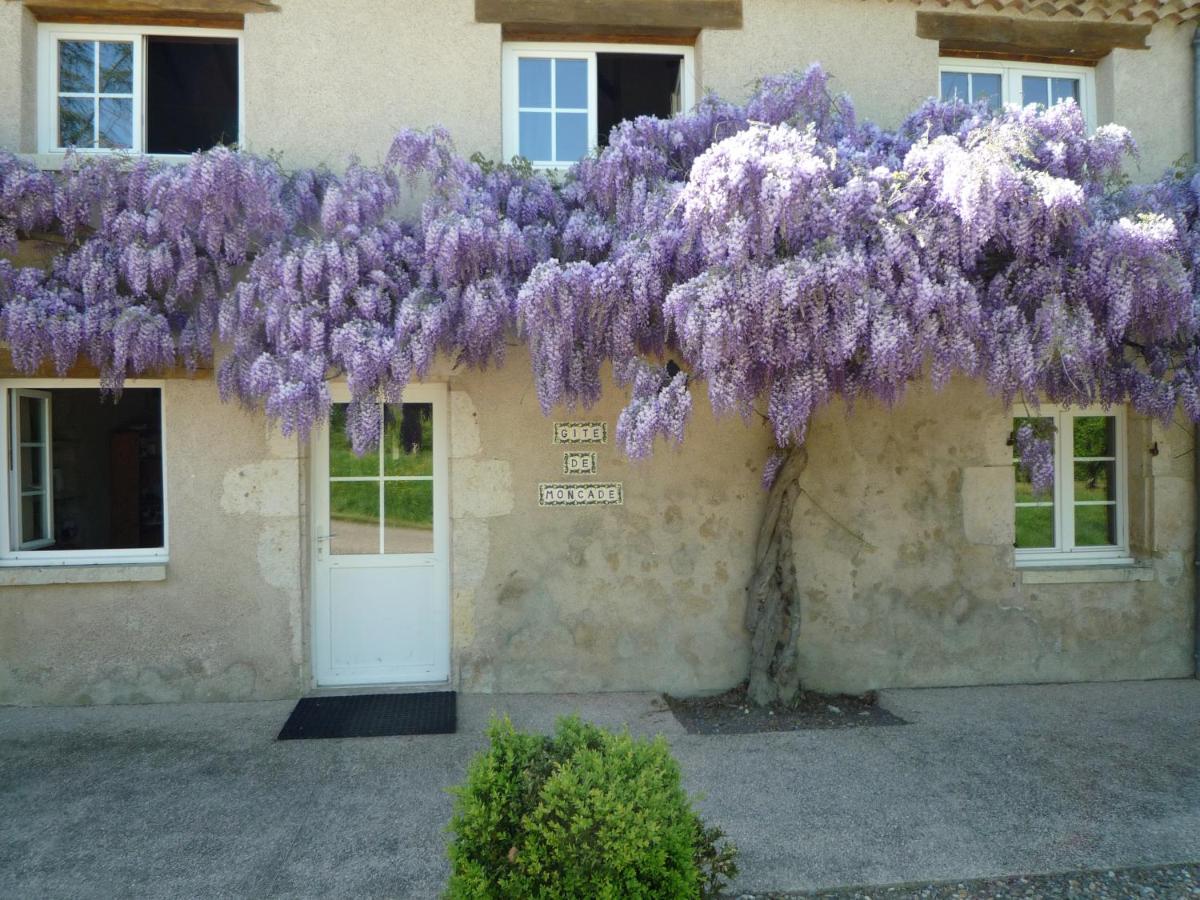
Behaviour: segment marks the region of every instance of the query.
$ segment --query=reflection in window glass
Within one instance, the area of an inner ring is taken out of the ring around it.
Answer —
[[[334,403],[330,411],[329,442],[329,468],[331,476],[377,476],[379,472],[379,457],[375,450],[360,456],[355,455],[347,429],[348,403]]]
[[[361,457],[354,456],[345,428],[348,405],[340,402],[332,407],[328,432],[329,456],[329,548],[332,555],[432,553],[434,548],[433,514],[434,510],[433,472],[434,428],[432,403],[384,404],[380,411],[381,430],[378,450]]]
[[[940,89],[941,99],[946,100],[956,98],[969,103],[984,101],[993,109],[999,109],[1002,103],[1002,79],[999,73],[945,71],[941,73]]]
[[[1051,99],[1055,103],[1070,99],[1079,102],[1079,80],[1074,78],[1060,78],[1056,77],[1051,79]]]
[[[384,409],[384,476],[403,476],[432,475],[433,443],[433,420],[431,404],[387,404]]]
[[[554,87],[555,96],[553,105],[559,109],[567,109],[586,110],[588,106],[587,61],[583,59],[556,59]]]
[[[519,116],[520,137],[519,142],[519,154],[526,159],[537,161],[548,161],[553,158],[551,125],[553,113],[537,111],[520,111]]]
[[[384,553],[433,553],[433,485],[431,481],[394,481],[385,483],[385,504]]]
[[[1015,518],[1015,546],[1019,549],[1050,548],[1056,547],[1055,509],[1053,492],[1034,493],[1030,471],[1014,456],[1016,509]],[[1040,432],[1048,433],[1053,426],[1053,419],[1018,418],[1013,421],[1013,434],[1025,424],[1034,425]]]
[[[1049,106],[1049,80],[1041,76],[1022,76],[1022,100],[1025,105],[1036,103],[1045,106]]]
[[[518,86],[519,106],[524,107],[536,107],[547,109],[552,105],[551,92],[551,58],[521,58],[518,62]]]
[[[329,536],[330,554],[338,555],[377,554],[380,548],[380,500],[379,481],[364,481],[330,482],[330,509]]]
[[[58,41],[57,146],[87,149],[131,149],[133,145],[133,43],[129,41]]]
[[[940,94],[942,100],[958,99],[970,103],[969,74],[964,72],[942,72],[940,82]]]
[[[997,73],[972,73],[972,101],[986,100],[989,106],[994,109],[999,109],[1002,104],[1002,97],[1001,76]]]

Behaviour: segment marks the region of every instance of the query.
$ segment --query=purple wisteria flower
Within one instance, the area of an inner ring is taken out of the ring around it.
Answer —
[[[287,432],[304,436],[329,413],[329,378],[344,375],[351,392],[350,433],[360,453],[378,440],[378,402],[398,400],[407,382],[427,376],[439,354],[476,369],[500,363],[513,339],[527,343],[542,409],[596,403],[608,375],[630,395],[616,426],[620,444],[633,457],[649,455],[660,438],[679,443],[701,384],[717,413],[764,411],[779,448],[803,443],[813,416],[836,398],[900,402],[910,384],[927,378],[938,388],[956,375],[977,378],[1006,402],[1124,403],[1165,420],[1179,408],[1200,421],[1200,178],[1174,170],[1152,185],[1126,186],[1121,168],[1135,149],[1127,130],[1110,125],[1089,134],[1076,104],[991,110],[984,104],[926,101],[894,131],[858,121],[849,99],[832,94],[826,74],[816,68],[763,78],[743,105],[706,96],[693,109],[664,120],[645,116],[617,126],[604,149],[561,175],[462,158],[443,129],[401,132],[381,165],[286,172],[273,160],[219,147],[173,167],[145,159],[71,157],[61,174],[43,173],[13,154],[0,152],[0,254],[28,235],[56,235],[66,246],[47,270],[0,261],[0,334],[22,372],[92,360],[113,391],[129,376],[177,365],[209,365],[221,340],[218,380],[222,395],[262,409]],[[1038,486],[1054,473],[1040,439],[1020,436]]]

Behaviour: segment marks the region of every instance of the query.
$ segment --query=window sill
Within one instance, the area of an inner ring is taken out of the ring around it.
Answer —
[[[163,581],[167,578],[166,563],[150,564],[93,564],[37,566],[0,566],[0,587],[66,584],[120,583]]]
[[[1151,563],[1128,560],[1119,560],[1109,562],[1081,565],[1077,563],[1050,563],[1028,564],[1018,567],[1022,584],[1038,584],[1043,585],[1062,584],[1113,583],[1148,582],[1155,580],[1155,572]]]

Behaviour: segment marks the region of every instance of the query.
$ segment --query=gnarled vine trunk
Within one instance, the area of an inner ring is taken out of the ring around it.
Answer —
[[[791,526],[795,503],[800,493],[799,479],[807,464],[807,452],[803,447],[789,449],[772,485],[765,514],[756,541],[754,571],[747,589],[745,624],[752,636],[748,695],[752,702],[763,705],[778,701],[786,703],[794,699],[800,688],[797,646],[800,624],[800,609]]]

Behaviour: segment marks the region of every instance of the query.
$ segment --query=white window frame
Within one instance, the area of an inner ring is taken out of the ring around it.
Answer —
[[[507,42],[503,45],[502,63],[503,158],[507,161],[519,155],[519,60],[523,58],[584,59],[588,64],[588,152],[593,152],[598,145],[598,120],[597,55],[607,53],[682,56],[682,68],[680,80],[680,107],[682,111],[689,110],[695,104],[696,81],[693,47],[684,45],[633,44],[551,42]],[[536,169],[565,169],[574,163],[561,162],[531,161]]]
[[[1088,129],[1093,131],[1097,122],[1094,69],[1090,67],[1057,64],[947,57],[940,57],[935,95],[941,96],[941,75],[946,72],[963,72],[1000,75],[1001,81],[1001,101],[1003,105],[1024,105],[1021,78],[1026,75],[1041,77],[1067,77],[1079,79],[1080,93],[1079,105]]]
[[[166,563],[169,556],[169,527],[167,413],[165,382],[161,380],[130,379],[124,384],[128,388],[150,388],[159,390],[160,406],[160,443],[162,462],[163,545],[158,548],[59,550],[11,549],[14,534],[12,520],[12,473],[15,467],[10,463],[13,444],[11,432],[14,396],[21,392],[46,392],[53,389],[99,389],[99,379],[24,378],[0,380],[0,388],[4,393],[0,403],[0,434],[4,434],[4,463],[7,476],[0,479],[0,501],[9,514],[0,516],[0,567],[92,566],[102,564],[120,565]],[[48,482],[49,490],[53,494],[53,474],[51,469]],[[52,408],[47,423],[52,422]]]
[[[144,154],[146,132],[145,93],[145,45],[147,37],[205,37],[236,40],[237,50],[238,84],[238,144],[245,143],[244,51],[241,31],[236,29],[195,28],[90,24],[38,23],[37,94],[37,117],[38,153],[62,157],[66,149],[58,145],[58,42],[63,41],[132,41],[134,46],[132,147],[125,149],[99,148],[77,148],[79,154]],[[158,159],[186,159],[190,154],[151,154]]]
[[[1099,407],[1067,407],[1044,405],[1037,410],[1021,413],[1013,410],[1013,418],[1049,418],[1054,420],[1054,461],[1055,481],[1053,490],[1055,543],[1054,548],[1015,548],[1015,560],[1018,567],[1057,565],[1093,565],[1132,564],[1129,541],[1128,464],[1125,408],[1117,406],[1106,409]],[[1115,527],[1118,542],[1114,545],[1097,547],[1075,547],[1074,542],[1074,472],[1073,419],[1107,415],[1114,418]],[[1015,491],[1012,505],[1015,522]],[[1015,444],[1012,457],[1017,460]]]
[[[35,550],[52,544],[54,540],[52,432],[52,408],[50,393],[26,388],[9,390],[9,414],[15,430],[6,436],[12,463],[9,467],[9,522],[14,543],[18,543],[21,550]],[[43,439],[39,442],[26,442],[17,431],[19,427],[19,407],[21,399],[31,399],[42,403],[40,429]],[[22,532],[22,501],[26,495],[41,495],[43,499],[42,531],[47,537],[28,539]],[[42,451],[42,463],[40,477],[40,490],[27,492],[21,487],[25,482],[22,450],[27,447],[39,447]]]

